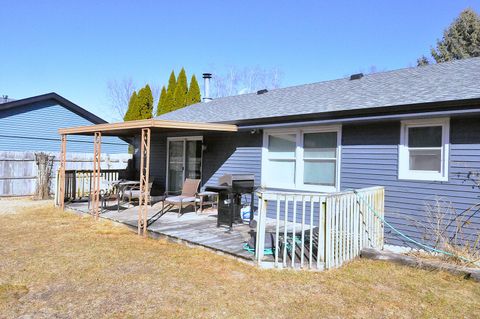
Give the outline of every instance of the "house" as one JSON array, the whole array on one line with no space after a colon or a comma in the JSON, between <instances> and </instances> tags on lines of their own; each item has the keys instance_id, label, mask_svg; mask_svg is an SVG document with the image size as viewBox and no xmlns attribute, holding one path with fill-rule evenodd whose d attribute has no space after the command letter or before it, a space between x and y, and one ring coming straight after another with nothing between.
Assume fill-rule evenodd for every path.
<instances>
[{"instance_id":1,"label":"house","mask_svg":"<svg viewBox=\"0 0 480 319\"><path fill-rule=\"evenodd\" d=\"M301 192L327 193L374 186L385 186L385 218L401 231L415 239L423 240L425 235L415 222L427 220L426 206L440 202L459 214L479 201L478 181L472 180L480 166L480 57L415 68L409 68L373 74L356 74L346 78L216 99L186 107L151 120L59 130L62 135L90 135L96 132L108 135L136 137L136 157L150 155L149 172L136 161L137 167L163 185L167 190L179 190L186 177L201 178L203 187L216 184L223 173L253 173L257 185L269 189L280 189ZM477 234L480 227L480 214L471 214L466 231ZM395 245L406 244L386 229L386 242Z\"/></svg>"},{"instance_id":2,"label":"house","mask_svg":"<svg viewBox=\"0 0 480 319\"><path fill-rule=\"evenodd\" d=\"M78 126L107 123L106 121L54 92L42 95L16 100L9 100L4 103L0 103L0 151L32 151L59 152L59 142L58 129L67 126ZM117 138L109 138L103 142L103 149L105 153L128 153L128 144L124 141ZM93 153L93 143L90 137L78 137L70 142L70 151L81 153L89 152Z\"/></svg>"},{"instance_id":3,"label":"house","mask_svg":"<svg viewBox=\"0 0 480 319\"><path fill-rule=\"evenodd\" d=\"M42 95L16 100L11 100L4 96L1 100L0 107L0 196L17 196L32 195L35 189L36 177L36 168L34 152L45 152L58 157L60 151L58 129L65 126L75 126L90 125L106 123L106 121L54 92ZM93 152L93 142L91 137L79 136L69 140L69 169L76 168L91 168L91 159ZM108 166L115 167L125 167L128 155L128 143L116 137L108 137L104 139L102 151L115 157L116 163ZM121 162L125 157L125 163Z\"/></svg>"}]
</instances>

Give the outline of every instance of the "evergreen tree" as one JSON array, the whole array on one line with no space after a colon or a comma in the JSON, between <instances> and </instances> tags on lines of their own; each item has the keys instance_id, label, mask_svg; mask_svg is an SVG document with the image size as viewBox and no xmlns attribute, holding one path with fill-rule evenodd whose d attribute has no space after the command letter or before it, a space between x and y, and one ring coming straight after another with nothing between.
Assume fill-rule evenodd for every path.
<instances>
[{"instance_id":1,"label":"evergreen tree","mask_svg":"<svg viewBox=\"0 0 480 319\"><path fill-rule=\"evenodd\" d=\"M174 98L174 92L172 92L167 89L164 108L166 114L167 113L171 111L174 110L175 99Z\"/></svg>"},{"instance_id":2,"label":"evergreen tree","mask_svg":"<svg viewBox=\"0 0 480 319\"><path fill-rule=\"evenodd\" d=\"M198 103L202 100L201 99L200 89L197 81L195 75L192 75L186 99L186 104L187 106L193 104Z\"/></svg>"},{"instance_id":3,"label":"evergreen tree","mask_svg":"<svg viewBox=\"0 0 480 319\"><path fill-rule=\"evenodd\" d=\"M166 113L171 111L174 110L175 104L175 96L174 98L176 84L177 82L175 74L173 70L172 71L170 75L168 84L167 89L167 94L165 100L165 104L164 108Z\"/></svg>"},{"instance_id":4,"label":"evergreen tree","mask_svg":"<svg viewBox=\"0 0 480 319\"><path fill-rule=\"evenodd\" d=\"M147 84L145 87L140 90L136 99L137 114L137 118L134 119L147 119L152 118L153 104L153 96L149 85Z\"/></svg>"},{"instance_id":5,"label":"evergreen tree","mask_svg":"<svg viewBox=\"0 0 480 319\"><path fill-rule=\"evenodd\" d=\"M459 16L444 32L442 40L437 40L436 48L431 48L431 55L437 63L480 56L480 17L471 9L465 9ZM420 58L419 62L425 62L425 59ZM417 63L420 65L424 65L426 63Z\"/></svg>"},{"instance_id":6,"label":"evergreen tree","mask_svg":"<svg viewBox=\"0 0 480 319\"><path fill-rule=\"evenodd\" d=\"M177 79L177 84L176 82L174 97L175 101L175 105L174 110L182 108L187 105L186 104L186 99L188 91L188 86L186 74L184 68L182 68Z\"/></svg>"},{"instance_id":7,"label":"evergreen tree","mask_svg":"<svg viewBox=\"0 0 480 319\"><path fill-rule=\"evenodd\" d=\"M430 63L430 62L427 57L423 55L422 57L417 59L417 66L422 66L429 65Z\"/></svg>"},{"instance_id":8,"label":"evergreen tree","mask_svg":"<svg viewBox=\"0 0 480 319\"><path fill-rule=\"evenodd\" d=\"M167 95L167 91L165 87L166 86L163 86L161 92L159 100L157 107L157 110L156 115L158 116L167 112L165 108L166 99Z\"/></svg>"},{"instance_id":9,"label":"evergreen tree","mask_svg":"<svg viewBox=\"0 0 480 319\"><path fill-rule=\"evenodd\" d=\"M437 41L437 48L431 50L432 57L434 58L437 63L480 56L480 17L471 9L465 9L460 15L444 32L444 35L442 40Z\"/></svg>"},{"instance_id":10,"label":"evergreen tree","mask_svg":"<svg viewBox=\"0 0 480 319\"><path fill-rule=\"evenodd\" d=\"M136 103L137 95L136 91L134 91L131 96L129 101L128 108L124 116L124 121L130 121L134 119L136 113L137 114L138 113L138 109L136 107Z\"/></svg>"}]
</instances>

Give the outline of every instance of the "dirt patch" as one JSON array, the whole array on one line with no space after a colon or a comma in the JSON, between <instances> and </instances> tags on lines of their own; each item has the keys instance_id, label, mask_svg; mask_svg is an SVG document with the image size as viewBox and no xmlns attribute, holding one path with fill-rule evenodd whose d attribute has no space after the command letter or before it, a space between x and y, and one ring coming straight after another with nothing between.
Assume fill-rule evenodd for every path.
<instances>
[{"instance_id":1,"label":"dirt patch","mask_svg":"<svg viewBox=\"0 0 480 319\"><path fill-rule=\"evenodd\" d=\"M0 215L14 214L20 212L24 209L44 207L50 206L53 207L53 200L35 200L28 198L0 198Z\"/></svg>"}]
</instances>

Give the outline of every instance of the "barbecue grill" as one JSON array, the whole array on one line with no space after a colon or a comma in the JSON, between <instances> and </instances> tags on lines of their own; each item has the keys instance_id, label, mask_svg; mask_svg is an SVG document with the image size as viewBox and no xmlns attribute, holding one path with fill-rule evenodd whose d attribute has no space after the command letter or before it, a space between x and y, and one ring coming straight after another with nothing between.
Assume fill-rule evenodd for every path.
<instances>
[{"instance_id":1,"label":"barbecue grill","mask_svg":"<svg viewBox=\"0 0 480 319\"><path fill-rule=\"evenodd\" d=\"M242 220L240 213L242 206L242 195L246 194L250 194L250 207L251 211L250 216L251 221L253 218L254 190L254 174L226 174L219 178L219 186L207 186L205 190L219 193L218 194L218 209L217 226L226 225L232 228L234 223L243 221Z\"/></svg>"}]
</instances>

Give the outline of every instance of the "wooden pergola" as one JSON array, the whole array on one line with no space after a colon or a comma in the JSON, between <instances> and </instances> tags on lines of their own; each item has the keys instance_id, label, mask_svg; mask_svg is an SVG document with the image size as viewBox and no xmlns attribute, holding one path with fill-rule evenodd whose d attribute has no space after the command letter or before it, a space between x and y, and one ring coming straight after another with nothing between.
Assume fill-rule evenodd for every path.
<instances>
[{"instance_id":1,"label":"wooden pergola","mask_svg":"<svg viewBox=\"0 0 480 319\"><path fill-rule=\"evenodd\" d=\"M65 196L65 179L66 159L67 135L85 135L94 137L93 182L91 213L95 219L99 218L100 209L101 155L101 142L102 136L130 137L141 136L140 143L140 191L138 221L138 235L147 236L147 216L149 192L150 152L151 132L163 132L168 130L183 131L193 130L200 131L236 132L238 129L236 125L211 123L189 122L148 119L133 121L66 128L61 128L58 131L61 136L61 149L59 175L59 199L61 210L65 208L64 202Z\"/></svg>"}]
</instances>

